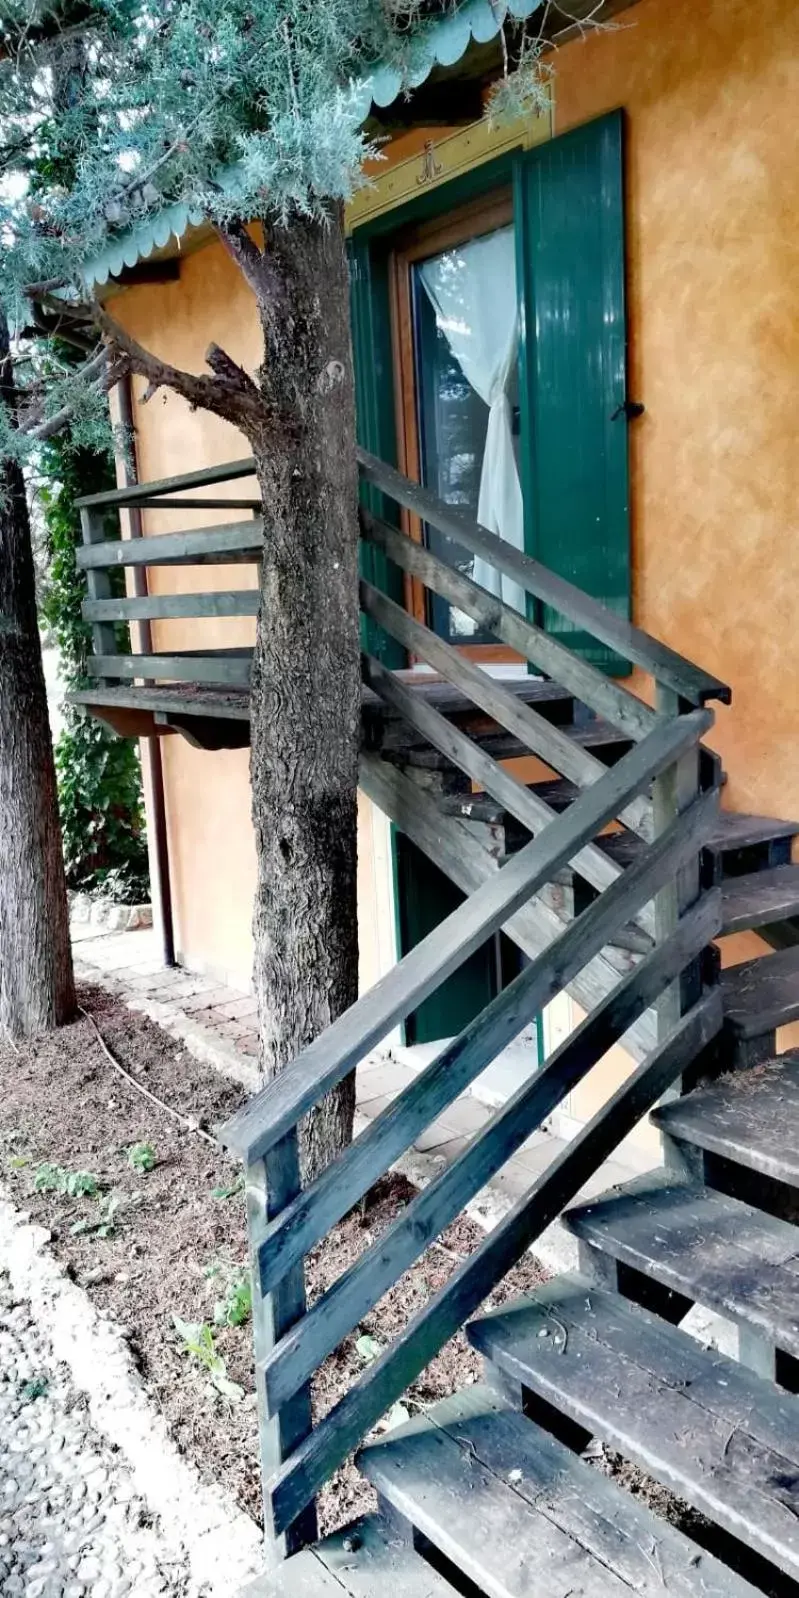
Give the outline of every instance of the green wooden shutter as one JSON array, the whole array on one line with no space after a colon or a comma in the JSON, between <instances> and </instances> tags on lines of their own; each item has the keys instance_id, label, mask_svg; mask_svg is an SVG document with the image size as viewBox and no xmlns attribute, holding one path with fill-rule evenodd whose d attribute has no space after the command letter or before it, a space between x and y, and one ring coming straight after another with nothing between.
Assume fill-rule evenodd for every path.
<instances>
[{"instance_id":1,"label":"green wooden shutter","mask_svg":"<svg viewBox=\"0 0 799 1598\"><path fill-rule=\"evenodd\" d=\"M372 249L367 241L359 242L356 235L350 242L351 322L355 386L357 439L363 447L390 464L396 464L396 433L394 409L389 294L385 257ZM368 545L361 545L361 572L365 579L403 605L403 574L382 553ZM405 650L372 621L362 617L362 646L393 670L406 665ZM374 514L398 525L397 508L371 485L363 485L362 500Z\"/></svg>"},{"instance_id":2,"label":"green wooden shutter","mask_svg":"<svg viewBox=\"0 0 799 1598\"><path fill-rule=\"evenodd\" d=\"M627 420L622 408L626 397L626 344L622 138L622 113L617 111L518 157L515 172L515 205L521 324L520 400L521 418L521 462L528 552L626 618L630 611L630 555ZM556 613L544 608L544 625L571 648L609 672L620 674L630 666Z\"/></svg>"}]
</instances>

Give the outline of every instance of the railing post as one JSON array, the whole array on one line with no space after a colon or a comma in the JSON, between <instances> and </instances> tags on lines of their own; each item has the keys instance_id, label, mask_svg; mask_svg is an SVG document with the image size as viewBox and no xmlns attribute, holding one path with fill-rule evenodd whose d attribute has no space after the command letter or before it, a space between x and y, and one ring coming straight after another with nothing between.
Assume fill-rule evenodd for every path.
<instances>
[{"instance_id":1,"label":"railing post","mask_svg":"<svg viewBox=\"0 0 799 1598\"><path fill-rule=\"evenodd\" d=\"M687 751L658 777L653 786L654 837L664 831L674 819L690 806L700 790L700 749L698 744ZM665 941L674 930L678 922L697 900L701 891L700 858L698 853L655 898L655 933L658 944ZM700 998L702 987L702 956L694 959L660 999L657 1006L657 1029L659 1041L664 1041L679 1021ZM661 715L673 718L691 709L673 690L658 683L656 687L656 707ZM697 1174L686 1169L691 1158L665 1134L660 1134L665 1166L682 1174ZM664 1095L666 1099L678 1096L685 1088L678 1082Z\"/></svg>"},{"instance_id":2,"label":"railing post","mask_svg":"<svg viewBox=\"0 0 799 1598\"><path fill-rule=\"evenodd\" d=\"M296 1198L301 1188L297 1129L285 1136L266 1157L249 1164L246 1173L246 1195L252 1290L252 1313L265 1535L269 1536L272 1522L269 1480L312 1430L310 1390L306 1384L270 1419L267 1412L263 1362L285 1333L305 1314L306 1304L303 1262L295 1264L270 1294L262 1295L259 1252L267 1224ZM316 1539L317 1531L315 1506L312 1502L273 1545L278 1558L286 1558Z\"/></svg>"},{"instance_id":3,"label":"railing post","mask_svg":"<svg viewBox=\"0 0 799 1598\"><path fill-rule=\"evenodd\" d=\"M103 512L83 507L80 512L83 544L88 545L103 543L105 537L105 520ZM92 626L93 653L98 656L118 654L115 623L94 622ZM106 569L90 567L86 570L87 591L91 599L104 599L112 597L112 589L109 575ZM100 678L97 682L108 681Z\"/></svg>"}]
</instances>

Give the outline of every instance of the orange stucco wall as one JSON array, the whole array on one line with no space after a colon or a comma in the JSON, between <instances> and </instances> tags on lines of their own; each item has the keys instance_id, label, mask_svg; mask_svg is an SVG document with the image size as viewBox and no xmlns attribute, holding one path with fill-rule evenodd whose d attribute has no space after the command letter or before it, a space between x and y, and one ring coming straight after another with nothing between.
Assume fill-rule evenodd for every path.
<instances>
[{"instance_id":1,"label":"orange stucco wall","mask_svg":"<svg viewBox=\"0 0 799 1598\"><path fill-rule=\"evenodd\" d=\"M642 625L733 684L734 709L720 710L712 741L729 773L728 805L793 816L799 807L799 702L796 637L799 542L792 534L799 497L799 453L796 446L795 401L799 364L799 133L799 11L794 0L646 0L621 18L619 29L570 45L556 61L557 132L621 105L628 110L627 187L630 353L630 395L646 403L646 415L631 427L634 617Z\"/></svg>"},{"instance_id":2,"label":"orange stucco wall","mask_svg":"<svg viewBox=\"0 0 799 1598\"><path fill-rule=\"evenodd\" d=\"M793 532L799 488L795 394L799 360L799 165L795 114L799 98L799 7L790 0L642 0L612 31L572 43L557 55L555 85L557 133L622 104L628 112L627 203L631 396L644 400L647 413L630 428L635 620L734 684L734 709L720 712L712 740L729 772L728 804L779 814L799 814L799 701L794 618L799 587L799 542ZM245 754L200 754L175 737L164 744L179 949L189 963L240 976L250 969L249 921L254 866ZM253 304L221 247L211 246L183 259L179 284L131 289L115 300L115 310L137 336L176 362L201 371L203 351L211 335L246 365L255 366L259 351ZM236 431L170 396L159 395L138 413L141 476L151 479L246 452ZM175 645L237 641L228 622L218 639L211 624L191 622L161 630ZM191 580L217 583L220 570L196 570ZM231 586L250 581L242 568L231 568ZM186 585L185 569L158 582ZM403 141L395 155L409 155L413 141Z\"/></svg>"},{"instance_id":3,"label":"orange stucco wall","mask_svg":"<svg viewBox=\"0 0 799 1598\"><path fill-rule=\"evenodd\" d=\"M255 876L255 850L251 824L247 751L204 752L193 748L181 737L162 739L173 902L178 954L189 965L247 984L252 956L250 923ZM236 359L252 367L258 357L258 328L253 299L242 292L237 271L220 247L208 247L184 258L177 282L130 289L114 300L114 312L138 338L177 365L203 371L203 355L212 335ZM191 411L182 399L163 389L145 405L136 405L138 469L141 480L150 480L249 455L247 443L235 428L203 411ZM251 642L255 632L252 620L188 620L153 625L154 646L184 648L223 647ZM149 582L154 593L254 586L254 568L240 566L151 569ZM235 519L234 511L148 511L144 532L153 533ZM247 480L224 486L224 497L253 497L254 483ZM137 399L146 385L135 379Z\"/></svg>"}]
</instances>

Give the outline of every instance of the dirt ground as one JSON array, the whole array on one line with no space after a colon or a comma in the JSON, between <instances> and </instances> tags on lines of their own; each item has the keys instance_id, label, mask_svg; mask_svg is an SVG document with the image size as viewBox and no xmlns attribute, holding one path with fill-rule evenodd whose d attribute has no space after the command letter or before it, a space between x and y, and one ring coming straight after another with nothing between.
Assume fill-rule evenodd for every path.
<instances>
[{"instance_id":1,"label":"dirt ground","mask_svg":"<svg viewBox=\"0 0 799 1598\"><path fill-rule=\"evenodd\" d=\"M239 1168L222 1152L154 1106L121 1077L106 1058L89 1021L81 1017L74 1025L22 1047L0 1042L0 1172L19 1205L50 1230L55 1251L72 1276L122 1329L140 1372L179 1446L206 1479L222 1482L253 1517L261 1518L251 1324L214 1324L217 1303L239 1314L246 1261L246 1231ZM244 1093L201 1064L162 1030L98 989L84 989L80 996L119 1062L149 1091L209 1131L236 1109ZM314 1381L314 1415L326 1413L380 1348L390 1341L485 1235L465 1216L451 1226L325 1363ZM416 1190L401 1176L389 1176L318 1247L306 1265L309 1299L317 1298L407 1205ZM480 1377L479 1360L460 1335L442 1350L402 1401L409 1414ZM347 1521L371 1505L370 1490L349 1461L321 1496L320 1519L325 1532ZM173 1324L173 1318L212 1329L221 1392ZM488 1302L492 1307L535 1286L545 1275L529 1256L500 1285ZM96 1192L74 1194L76 1171L89 1174L77 1187L96 1186ZM152 1152L131 1157L135 1144Z\"/></svg>"}]
</instances>

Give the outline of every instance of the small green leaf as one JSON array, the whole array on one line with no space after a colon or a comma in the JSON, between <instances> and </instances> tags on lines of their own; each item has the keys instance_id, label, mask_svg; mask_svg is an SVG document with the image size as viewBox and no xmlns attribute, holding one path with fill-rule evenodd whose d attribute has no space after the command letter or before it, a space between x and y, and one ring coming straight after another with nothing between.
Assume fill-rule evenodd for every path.
<instances>
[{"instance_id":1,"label":"small green leaf","mask_svg":"<svg viewBox=\"0 0 799 1598\"><path fill-rule=\"evenodd\" d=\"M243 1174L240 1174L231 1185L220 1184L211 1190L211 1196L218 1200L227 1200L237 1195L243 1191L245 1184Z\"/></svg>"},{"instance_id":2,"label":"small green leaf","mask_svg":"<svg viewBox=\"0 0 799 1598\"><path fill-rule=\"evenodd\" d=\"M356 1350L365 1363L370 1363L377 1359L383 1352L383 1345L374 1337L365 1333L356 1340Z\"/></svg>"},{"instance_id":3,"label":"small green leaf","mask_svg":"<svg viewBox=\"0 0 799 1598\"><path fill-rule=\"evenodd\" d=\"M239 1403L244 1396L244 1389L225 1375L212 1375L212 1384L218 1391L232 1403Z\"/></svg>"},{"instance_id":4,"label":"small green leaf","mask_svg":"<svg viewBox=\"0 0 799 1598\"><path fill-rule=\"evenodd\" d=\"M156 1155L153 1146L147 1142L138 1142L129 1147L127 1158L129 1166L134 1170L140 1173L150 1172L156 1165Z\"/></svg>"},{"instance_id":5,"label":"small green leaf","mask_svg":"<svg viewBox=\"0 0 799 1598\"><path fill-rule=\"evenodd\" d=\"M83 1170L71 1172L58 1165L47 1162L37 1168L34 1178L35 1191L53 1191L71 1198L88 1197L97 1197L99 1193L99 1180L93 1173Z\"/></svg>"},{"instance_id":6,"label":"small green leaf","mask_svg":"<svg viewBox=\"0 0 799 1598\"><path fill-rule=\"evenodd\" d=\"M49 1385L48 1379L44 1376L37 1376L24 1383L20 1390L20 1397L24 1403L29 1403L46 1395Z\"/></svg>"},{"instance_id":7,"label":"small green leaf","mask_svg":"<svg viewBox=\"0 0 799 1598\"><path fill-rule=\"evenodd\" d=\"M65 1189L67 1196L74 1198L79 1197L97 1197L99 1192L99 1186L97 1178L91 1173L86 1170L67 1174Z\"/></svg>"},{"instance_id":8,"label":"small green leaf","mask_svg":"<svg viewBox=\"0 0 799 1598\"><path fill-rule=\"evenodd\" d=\"M410 1417L408 1409L400 1402L396 1402L392 1407L387 1416L385 1421L384 1430L389 1431L409 1421Z\"/></svg>"}]
</instances>

